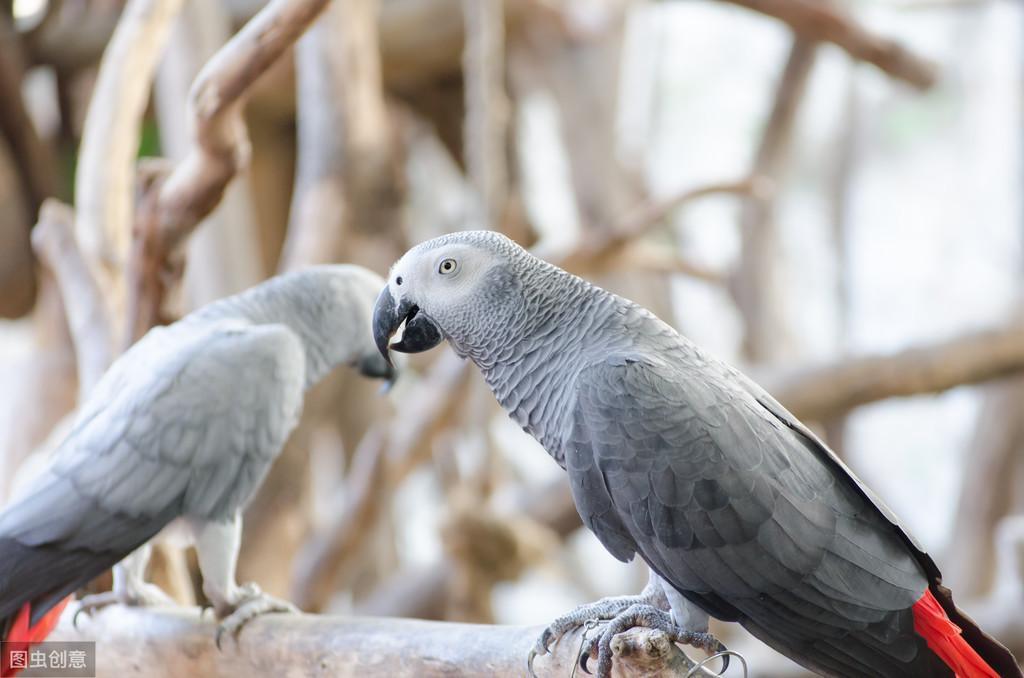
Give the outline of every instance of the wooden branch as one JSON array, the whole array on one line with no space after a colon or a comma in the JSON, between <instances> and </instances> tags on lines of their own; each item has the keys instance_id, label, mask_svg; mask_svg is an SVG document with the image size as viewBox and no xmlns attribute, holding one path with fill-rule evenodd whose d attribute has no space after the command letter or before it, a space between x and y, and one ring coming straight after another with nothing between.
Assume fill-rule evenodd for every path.
<instances>
[{"instance_id":1,"label":"wooden branch","mask_svg":"<svg viewBox=\"0 0 1024 678\"><path fill-rule=\"evenodd\" d=\"M43 200L54 195L56 187L54 150L40 138L24 104L21 88L25 68L18 37L8 18L0 15L0 89L0 131L8 142L19 170L20 181L29 211L26 217L26 224L30 224L37 216Z\"/></svg>"},{"instance_id":2,"label":"wooden branch","mask_svg":"<svg viewBox=\"0 0 1024 678\"><path fill-rule=\"evenodd\" d=\"M1006 327L969 333L946 341L908 349L889 355L871 355L841 360L835 363L801 369L787 375L769 375L760 382L781 402L801 419L818 421L861 405L888 398L941 392L961 385L978 383L1018 373L1024 370L1024 324L1015 324Z\"/></svg>"},{"instance_id":3,"label":"wooden branch","mask_svg":"<svg viewBox=\"0 0 1024 678\"><path fill-rule=\"evenodd\" d=\"M777 277L778 259L778 231L775 221L775 201L771 195L765 198L746 200L740 215L740 231L742 239L739 265L734 276L732 292L744 321L743 351L746 357L754 361L767 361L779 357L785 334L780 322L781 310ZM776 185L782 182L798 111L815 59L817 45L798 35L794 40L776 90L772 107L754 159L751 176L765 177Z\"/></svg>"},{"instance_id":4,"label":"wooden branch","mask_svg":"<svg viewBox=\"0 0 1024 678\"><path fill-rule=\"evenodd\" d=\"M16 479L16 471L31 454L41 449L65 416L74 407L76 376L72 341L68 331L61 296L56 282L45 268L41 268L39 289L32 317L33 350L30 355L2 366L4 388L0 390L0 468L5 469L0 481L0 505L6 501Z\"/></svg>"},{"instance_id":5,"label":"wooden branch","mask_svg":"<svg viewBox=\"0 0 1024 678\"><path fill-rule=\"evenodd\" d=\"M109 309L100 288L79 248L73 232L75 215L70 207L51 198L42 204L39 220L32 234L32 242L38 256L54 276L59 288L72 337L78 367L79 399L80 403L112 362L114 354Z\"/></svg>"},{"instance_id":6,"label":"wooden branch","mask_svg":"<svg viewBox=\"0 0 1024 678\"><path fill-rule=\"evenodd\" d=\"M192 146L183 160L155 177L140 205L135 246L129 270L129 331L135 338L157 322L168 279L180 275L173 257L179 246L198 224L221 200L228 183L249 159L250 149L240 108L255 81L290 48L326 6L328 0L273 0L236 34L206 65L198 76L190 94L189 115L192 122Z\"/></svg>"},{"instance_id":7,"label":"wooden branch","mask_svg":"<svg viewBox=\"0 0 1024 678\"><path fill-rule=\"evenodd\" d=\"M76 176L76 237L90 266L111 280L100 282L112 298L114 311L122 309L124 290L121 274L127 261L132 237L135 164L143 115L148 104L153 74L175 16L184 0L130 0L104 53L84 126Z\"/></svg>"},{"instance_id":8,"label":"wooden branch","mask_svg":"<svg viewBox=\"0 0 1024 678\"><path fill-rule=\"evenodd\" d=\"M977 596L990 590L995 573L994 548L997 525L1010 509L1014 478L1013 471L1024 445L1024 375L986 385L971 440L964 453L961 485L946 557L942 560L944 581L961 596Z\"/></svg>"},{"instance_id":9,"label":"wooden branch","mask_svg":"<svg viewBox=\"0 0 1024 678\"><path fill-rule=\"evenodd\" d=\"M731 3L771 16L784 22L799 36L806 40L816 42L820 41L833 43L847 52L852 58L872 64L892 77L902 80L919 89L929 89L937 81L937 65L916 55L895 41L875 35L859 24L833 3L822 0L724 0Z\"/></svg>"},{"instance_id":10,"label":"wooden branch","mask_svg":"<svg viewBox=\"0 0 1024 678\"><path fill-rule=\"evenodd\" d=\"M624 259L629 259L629 250L635 246L635 241L661 224L677 210L701 199L718 195L733 195L762 200L768 198L772 191L771 183L764 178L756 177L751 179L710 183L706 185L684 189L664 199L648 200L633 208L617 226L606 233L595 233L594 237L583 240L575 250L558 258L557 264L579 275L590 275L611 269L622 264ZM721 282L721 275L679 257L673 257L671 264L662 260L655 267L665 271L671 269L713 282Z\"/></svg>"},{"instance_id":11,"label":"wooden branch","mask_svg":"<svg viewBox=\"0 0 1024 678\"><path fill-rule=\"evenodd\" d=\"M465 91L464 149L468 174L479 202L481 227L492 229L500 229L508 191L506 140L509 123L509 103L504 87L505 76L504 57L504 10L502 3L473 0L463 0L462 9L465 25L465 41L462 60Z\"/></svg>"},{"instance_id":12,"label":"wooden branch","mask_svg":"<svg viewBox=\"0 0 1024 678\"><path fill-rule=\"evenodd\" d=\"M296 49L298 153L290 223L280 266L284 270L298 265L342 260L359 249L360 261L372 268L386 268L403 249L396 243L403 199L396 142L381 75L376 0L356 0L351 2L333 3ZM361 235L377 240L372 248L363 248ZM380 247L382 239L392 246Z\"/></svg>"},{"instance_id":13,"label":"wooden branch","mask_svg":"<svg viewBox=\"0 0 1024 678\"><path fill-rule=\"evenodd\" d=\"M220 205L207 217L185 245L185 257L188 262L182 281L182 311L188 311L220 298L239 292L259 282L264 276L259 239L256 235L256 220L249 181L236 181L229 186ZM165 157L176 162L183 160L192 146L192 121L188 115L189 92L202 67L228 40L232 32L231 18L222 3L203 0L187 0L175 23L156 77L154 89L154 107L159 129L161 150Z\"/></svg>"},{"instance_id":14,"label":"wooden branch","mask_svg":"<svg viewBox=\"0 0 1024 678\"><path fill-rule=\"evenodd\" d=\"M234 642L227 638L221 651L214 644L215 624L209 615L202 619L197 608L138 609L112 605L88 619L80 618L78 630L71 626L68 613L50 641L97 641L97 676L149 675L154 676L219 675L286 675L399 678L427 678L457 675L463 678L511 678L525 675L527 654L543 628L442 623L417 620L321 617L308 615L267 615L254 619L245 626ZM616 637L612 646L616 656L613 678L663 677L683 678L695 663L659 631L632 629ZM582 630L569 634L554 646L554 654L538 657L534 667L542 678L568 676L576 663ZM692 675L712 677L711 671L699 670Z\"/></svg>"}]
</instances>

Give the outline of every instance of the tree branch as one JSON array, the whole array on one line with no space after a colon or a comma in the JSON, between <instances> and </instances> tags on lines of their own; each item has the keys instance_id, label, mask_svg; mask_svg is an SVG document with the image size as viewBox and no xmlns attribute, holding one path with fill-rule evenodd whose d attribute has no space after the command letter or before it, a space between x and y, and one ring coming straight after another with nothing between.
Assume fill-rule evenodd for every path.
<instances>
[{"instance_id":1,"label":"tree branch","mask_svg":"<svg viewBox=\"0 0 1024 678\"><path fill-rule=\"evenodd\" d=\"M467 171L479 202L481 223L485 228L500 229L508 190L506 151L506 140L509 118L509 103L504 87L505 76L504 59L504 9L501 3L475 0L463 0L462 9L465 25L465 40L462 60L465 88L465 100L464 145Z\"/></svg>"},{"instance_id":2,"label":"tree branch","mask_svg":"<svg viewBox=\"0 0 1024 678\"><path fill-rule=\"evenodd\" d=\"M154 71L171 27L183 0L131 0L125 9L104 54L84 126L76 176L76 236L84 254L94 270L103 270L107 277L119 280L108 292L114 297L112 306L117 311L123 303L123 284L119 281L130 251L134 207L135 161L139 145L141 122L148 102Z\"/></svg>"},{"instance_id":3,"label":"tree branch","mask_svg":"<svg viewBox=\"0 0 1024 678\"><path fill-rule=\"evenodd\" d=\"M0 108L0 130L8 141L17 165L28 208L27 223L31 223L37 216L43 200L55 194L54 156L51 148L41 140L25 107L21 89L24 71L18 37L6 18L0 17L0 75L0 100L3 104Z\"/></svg>"},{"instance_id":4,"label":"tree branch","mask_svg":"<svg viewBox=\"0 0 1024 678\"><path fill-rule=\"evenodd\" d=\"M975 332L934 344L911 348L889 355L871 355L841 360L835 363L801 369L786 375L770 375L761 382L775 397L801 419L818 421L861 405L888 398L941 392L961 385L979 383L1024 371L1024 324L1015 324L1006 327Z\"/></svg>"},{"instance_id":5,"label":"tree branch","mask_svg":"<svg viewBox=\"0 0 1024 678\"><path fill-rule=\"evenodd\" d=\"M326 6L328 0L273 0L236 34L202 69L190 93L189 114L192 124L192 144L184 159L171 169L164 169L155 176L140 205L137 223L137 237L129 271L129 332L135 338L158 321L160 308L169 280L181 274L173 257L179 246L198 224L219 203L229 182L249 160L250 148L240 109L252 85L293 44Z\"/></svg>"},{"instance_id":6,"label":"tree branch","mask_svg":"<svg viewBox=\"0 0 1024 678\"><path fill-rule=\"evenodd\" d=\"M49 640L59 641L97 641L97 675L134 675L141 669L154 675L318 675L402 678L426 678L458 675L464 678L518 678L526 673L526 657L543 628L442 623L417 620L321 617L306 615L266 615L247 623L233 644L229 639L221 652L214 645L215 625L208 617L201 620L197 608L145 609L110 606L74 629L68 614ZM616 654L614 677L684 677L694 663L659 631L632 629L616 637L612 647ZM535 666L540 677L569 676L577 659L581 629L565 636L553 649L553 654L537 658ZM712 676L710 671L698 670L694 676Z\"/></svg>"},{"instance_id":7,"label":"tree branch","mask_svg":"<svg viewBox=\"0 0 1024 678\"><path fill-rule=\"evenodd\" d=\"M32 242L37 254L54 276L61 293L78 365L79 401L80 403L112 362L114 346L112 341L109 311L100 288L79 248L73 232L75 214L70 207L53 199L43 202L38 222L32 234Z\"/></svg>"},{"instance_id":8,"label":"tree branch","mask_svg":"<svg viewBox=\"0 0 1024 678\"><path fill-rule=\"evenodd\" d=\"M916 55L895 41L873 34L832 3L821 0L723 0L784 21L797 34L805 40L831 42L846 51L852 58L870 63L895 78L902 80L919 89L929 89L937 79L937 65Z\"/></svg>"},{"instance_id":9,"label":"tree branch","mask_svg":"<svg viewBox=\"0 0 1024 678\"><path fill-rule=\"evenodd\" d=\"M785 329L781 321L781 303L778 279L779 241L774 194L744 201L739 221L742 240L739 265L734 274L732 292L744 322L743 348L745 356L754 361L761 362L779 358L785 338ZM756 152L751 175L765 177L776 185L781 184L784 176L797 116L816 57L817 44L798 35L794 40L776 89L770 113Z\"/></svg>"}]
</instances>

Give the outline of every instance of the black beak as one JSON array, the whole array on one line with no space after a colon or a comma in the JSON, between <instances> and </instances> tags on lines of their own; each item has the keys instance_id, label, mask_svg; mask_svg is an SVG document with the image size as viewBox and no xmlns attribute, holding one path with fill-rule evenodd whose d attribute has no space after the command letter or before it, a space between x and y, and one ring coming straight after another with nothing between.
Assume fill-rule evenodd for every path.
<instances>
[{"instance_id":1,"label":"black beak","mask_svg":"<svg viewBox=\"0 0 1024 678\"><path fill-rule=\"evenodd\" d=\"M388 287L384 287L377 300L372 321L374 339L381 354L391 364L389 349L405 353L416 353L428 350L439 344L443 339L441 332L435 323L420 311L416 305L407 300L396 303ZM404 321L405 327L402 338L398 343L389 345L390 340Z\"/></svg>"}]
</instances>

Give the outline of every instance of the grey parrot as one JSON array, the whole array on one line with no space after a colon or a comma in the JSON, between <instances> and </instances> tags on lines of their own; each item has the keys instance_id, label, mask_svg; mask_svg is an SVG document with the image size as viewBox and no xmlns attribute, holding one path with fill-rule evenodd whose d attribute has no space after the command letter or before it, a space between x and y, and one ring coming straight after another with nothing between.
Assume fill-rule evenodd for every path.
<instances>
[{"instance_id":1,"label":"grey parrot","mask_svg":"<svg viewBox=\"0 0 1024 678\"><path fill-rule=\"evenodd\" d=\"M261 592L255 584L236 585L235 570L241 535L241 511L254 494L299 419L305 391L339 365L351 365L367 376L392 379L393 369L377 351L369 329L374 299L383 281L378 275L356 266L336 265L315 267L275 278L232 297L209 304L171 325L152 329L109 368L79 411L71 430L46 468L0 515L0 626L10 642L12 629L34 643L46 634L37 628L63 606L68 595L134 552L116 576L112 600L143 604L167 599L157 588L142 581L148 553L145 544L172 522L185 527L194 539L205 592L221 622L217 633L234 632L258 613L295 609Z\"/></svg>"},{"instance_id":2,"label":"grey parrot","mask_svg":"<svg viewBox=\"0 0 1024 678\"><path fill-rule=\"evenodd\" d=\"M374 310L373 328L381 353L426 351L446 338L457 354L475 363L504 409L567 471L575 504L585 524L614 556L625 562L638 555L651 569L651 581L641 596L608 599L579 608L550 624L530 655L546 653L562 634L594 617L609 621L580 658L584 670L596 653L598 676L611 675L611 636L635 625L661 628L675 641L713 651L722 647L708 632L708 617L738 623L769 646L815 672L830 676L1022 676L1013 655L956 608L935 564L889 509L806 427L753 381L687 340L647 310L537 258L498 233L469 231L447 235L416 246L395 263ZM400 341L388 345L404 323Z\"/></svg>"}]
</instances>

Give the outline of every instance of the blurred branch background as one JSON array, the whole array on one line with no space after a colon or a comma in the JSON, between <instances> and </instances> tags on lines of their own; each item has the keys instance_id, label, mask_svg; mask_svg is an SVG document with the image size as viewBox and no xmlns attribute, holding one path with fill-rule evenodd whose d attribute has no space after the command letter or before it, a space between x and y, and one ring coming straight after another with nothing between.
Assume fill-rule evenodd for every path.
<instances>
[{"instance_id":1,"label":"blurred branch background","mask_svg":"<svg viewBox=\"0 0 1024 678\"><path fill-rule=\"evenodd\" d=\"M1011 0L664 0L4 0L0 5L0 491L4 499L58 441L76 404L115 356L149 328L281 271L328 261L354 261L382 272L408 245L443 232L471 227L500 229L535 252L649 307L692 338L742 367L821 432L934 553L965 607L1023 656L1024 550L1024 332L1020 314L1024 199L1024 7ZM313 611L513 624L543 624L579 602L643 588L643 568L616 563L579 524L561 470L499 411L477 374L444 349L418 357L388 398L346 373L334 375L311 394L300 426L247 514L240 575ZM153 560L154 579L183 602L201 601L191 555L164 543ZM730 627L716 631L765 675L798 675L800 670Z\"/></svg>"}]
</instances>

